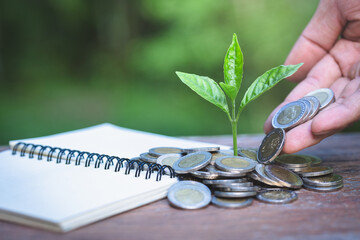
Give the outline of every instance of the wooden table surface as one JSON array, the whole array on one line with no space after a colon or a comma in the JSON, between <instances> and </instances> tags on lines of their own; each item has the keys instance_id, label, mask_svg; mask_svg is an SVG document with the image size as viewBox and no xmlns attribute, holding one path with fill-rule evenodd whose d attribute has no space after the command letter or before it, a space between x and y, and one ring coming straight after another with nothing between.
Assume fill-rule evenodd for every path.
<instances>
[{"instance_id":1,"label":"wooden table surface","mask_svg":"<svg viewBox=\"0 0 360 240\"><path fill-rule=\"evenodd\" d=\"M344 188L339 191L327 193L312 192L302 189L298 191L298 200L290 204L279 205L267 204L255 201L252 206L242 209L223 209L211 205L204 209L187 211L171 208L166 199L138 208L81 228L65 234L58 234L2 221L0 221L0 239L47 239L51 240L62 239L153 239L285 239L360 239L360 133L337 134L315 146L307 149L302 152L317 155L323 159L325 165L333 167L335 172L344 177ZM262 139L263 135L239 136L239 146L258 146ZM222 144L231 145L231 136L221 136L219 137L191 137L191 139Z\"/></svg>"}]
</instances>

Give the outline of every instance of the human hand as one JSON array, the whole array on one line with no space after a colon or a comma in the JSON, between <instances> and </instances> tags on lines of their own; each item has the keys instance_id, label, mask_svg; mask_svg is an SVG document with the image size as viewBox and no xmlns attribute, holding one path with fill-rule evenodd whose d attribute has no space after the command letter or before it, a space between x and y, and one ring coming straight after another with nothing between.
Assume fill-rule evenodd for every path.
<instances>
[{"instance_id":1,"label":"human hand","mask_svg":"<svg viewBox=\"0 0 360 240\"><path fill-rule=\"evenodd\" d=\"M304 62L304 65L288 80L299 83L291 92L287 97L270 115L266 121L263 129L267 133L272 129L271 122L272 117L281 107L290 102L300 99L308 93L319 88L329 88L333 90L337 101L321 111L311 120L294 128L287 132L283 151L287 153L293 153L318 143L323 139L341 130L350 124L360 119L360 15L360 0L339 1L331 0L321 0L317 10L313 17L295 44L288 57L285 63L286 65Z\"/></svg>"}]
</instances>

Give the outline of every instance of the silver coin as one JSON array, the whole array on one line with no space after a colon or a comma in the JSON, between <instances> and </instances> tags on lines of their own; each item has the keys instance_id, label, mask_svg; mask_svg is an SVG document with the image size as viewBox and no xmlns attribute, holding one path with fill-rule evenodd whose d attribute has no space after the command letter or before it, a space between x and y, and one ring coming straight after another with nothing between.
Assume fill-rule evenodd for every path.
<instances>
[{"instance_id":1,"label":"silver coin","mask_svg":"<svg viewBox=\"0 0 360 240\"><path fill-rule=\"evenodd\" d=\"M198 148L192 148L182 149L182 152L188 153L201 152L215 152L220 150L220 147L200 147Z\"/></svg>"},{"instance_id":2,"label":"silver coin","mask_svg":"<svg viewBox=\"0 0 360 240\"><path fill-rule=\"evenodd\" d=\"M258 162L265 164L267 164L274 160L281 152L283 148L285 140L285 133L284 129L279 128L275 128L265 136L258 150L257 155Z\"/></svg>"},{"instance_id":3,"label":"silver coin","mask_svg":"<svg viewBox=\"0 0 360 240\"><path fill-rule=\"evenodd\" d=\"M140 155L140 159L146 162L152 163L156 163L157 159L158 158L154 156L149 154L150 153L143 153L141 154Z\"/></svg>"},{"instance_id":4,"label":"silver coin","mask_svg":"<svg viewBox=\"0 0 360 240\"><path fill-rule=\"evenodd\" d=\"M199 171L190 172L190 174L198 178L205 179L215 179L219 177L219 176L216 172L212 172L197 170Z\"/></svg>"},{"instance_id":5,"label":"silver coin","mask_svg":"<svg viewBox=\"0 0 360 240\"><path fill-rule=\"evenodd\" d=\"M306 171L309 167L298 168L296 167L284 167L294 172L298 173L304 171Z\"/></svg>"},{"instance_id":6,"label":"silver coin","mask_svg":"<svg viewBox=\"0 0 360 240\"><path fill-rule=\"evenodd\" d=\"M253 148L238 147L238 155L244 157L249 158L255 161L257 161L257 149Z\"/></svg>"},{"instance_id":7,"label":"silver coin","mask_svg":"<svg viewBox=\"0 0 360 240\"><path fill-rule=\"evenodd\" d=\"M175 162L183 156L180 154L163 154L165 155L162 155L157 159L156 163L162 165L167 165L171 167L172 167Z\"/></svg>"},{"instance_id":8,"label":"silver coin","mask_svg":"<svg viewBox=\"0 0 360 240\"><path fill-rule=\"evenodd\" d=\"M215 172L216 173L221 177L226 177L231 178L242 177L246 176L246 172L230 172L224 171L217 169L213 166L211 165L209 165L206 167L207 171L211 172Z\"/></svg>"},{"instance_id":9,"label":"silver coin","mask_svg":"<svg viewBox=\"0 0 360 240\"><path fill-rule=\"evenodd\" d=\"M203 183L208 185L221 184L238 183L245 183L247 180L244 178L238 178L236 179L223 179L207 180L203 180Z\"/></svg>"},{"instance_id":10,"label":"silver coin","mask_svg":"<svg viewBox=\"0 0 360 240\"><path fill-rule=\"evenodd\" d=\"M335 101L335 95L333 91L331 89L327 88L320 88L322 89L318 89L307 94L306 96L312 96L316 97L319 101L320 103L320 107L319 109L321 110L329 105Z\"/></svg>"},{"instance_id":11,"label":"silver coin","mask_svg":"<svg viewBox=\"0 0 360 240\"><path fill-rule=\"evenodd\" d=\"M231 172L245 173L250 172L254 170L257 163L254 161L248 158L237 156L224 156L226 157L221 157L216 159L215 164L216 168L217 168L224 171Z\"/></svg>"},{"instance_id":12,"label":"silver coin","mask_svg":"<svg viewBox=\"0 0 360 240\"><path fill-rule=\"evenodd\" d=\"M313 166L311 167L306 168L308 169L302 170L301 172L297 172L303 177L310 177L321 176L333 173L333 168L332 168L328 166Z\"/></svg>"},{"instance_id":13,"label":"silver coin","mask_svg":"<svg viewBox=\"0 0 360 240\"><path fill-rule=\"evenodd\" d=\"M312 191L323 192L327 192L336 191L342 188L343 187L343 183L340 184L332 186L325 187L315 186L310 185L306 184L303 185L304 187L305 188Z\"/></svg>"},{"instance_id":14,"label":"silver coin","mask_svg":"<svg viewBox=\"0 0 360 240\"><path fill-rule=\"evenodd\" d=\"M303 181L302 180L298 175L293 172L292 171L280 166L274 165L266 165L264 169L265 174L272 179L278 182L285 187L292 188L299 188L303 185Z\"/></svg>"},{"instance_id":15,"label":"silver coin","mask_svg":"<svg viewBox=\"0 0 360 240\"><path fill-rule=\"evenodd\" d=\"M216 190L224 192L251 192L255 191L257 192L261 189L257 186L247 186L249 187L243 186L245 187L217 187Z\"/></svg>"},{"instance_id":16,"label":"silver coin","mask_svg":"<svg viewBox=\"0 0 360 240\"><path fill-rule=\"evenodd\" d=\"M228 208L243 208L247 206L250 206L253 202L253 198L247 198L235 199L223 198L219 198L215 196L213 196L211 202L213 204L219 207Z\"/></svg>"},{"instance_id":17,"label":"silver coin","mask_svg":"<svg viewBox=\"0 0 360 240\"><path fill-rule=\"evenodd\" d=\"M319 111L320 109L320 103L318 99L316 97L312 96L306 96L301 99L308 100L311 104L311 110L307 117L308 120L312 119Z\"/></svg>"},{"instance_id":18,"label":"silver coin","mask_svg":"<svg viewBox=\"0 0 360 240\"><path fill-rule=\"evenodd\" d=\"M304 184L313 186L318 187L329 187L339 185L343 183L343 177L337 174L330 174L328 175L316 177L303 177L303 180Z\"/></svg>"},{"instance_id":19,"label":"silver coin","mask_svg":"<svg viewBox=\"0 0 360 240\"><path fill-rule=\"evenodd\" d=\"M296 101L289 103L282 107L274 116L272 120L272 126L275 128L281 128L285 130L290 129L300 124L305 114L306 109L306 105L304 102L300 101Z\"/></svg>"},{"instance_id":20,"label":"silver coin","mask_svg":"<svg viewBox=\"0 0 360 240\"><path fill-rule=\"evenodd\" d=\"M165 154L180 154L182 153L182 149L173 147L157 147L149 149L149 154L153 155L154 156L158 157Z\"/></svg>"},{"instance_id":21,"label":"silver coin","mask_svg":"<svg viewBox=\"0 0 360 240\"><path fill-rule=\"evenodd\" d=\"M172 186L169 190L167 196L169 201L173 206L184 209L198 209L206 206L210 203L211 199L211 193L210 189L203 184L193 181L180 181Z\"/></svg>"},{"instance_id":22,"label":"silver coin","mask_svg":"<svg viewBox=\"0 0 360 240\"><path fill-rule=\"evenodd\" d=\"M292 202L296 200L297 198L297 196L296 192L284 189L275 189L271 190L264 190L258 193L256 197L259 200L264 202L271 203L282 204Z\"/></svg>"},{"instance_id":23,"label":"silver coin","mask_svg":"<svg viewBox=\"0 0 360 240\"><path fill-rule=\"evenodd\" d=\"M230 188L235 187L233 188L242 187L253 187L253 183L251 182L237 182L233 183L221 183L213 184L212 187L217 188Z\"/></svg>"},{"instance_id":24,"label":"silver coin","mask_svg":"<svg viewBox=\"0 0 360 240\"><path fill-rule=\"evenodd\" d=\"M256 172L251 172L249 175L249 177L253 179L254 180L261 182L263 182Z\"/></svg>"},{"instance_id":25,"label":"silver coin","mask_svg":"<svg viewBox=\"0 0 360 240\"><path fill-rule=\"evenodd\" d=\"M282 187L284 186L280 183L270 178L266 175L264 170L265 166L262 164L258 164L255 168L256 176L259 179L254 179L260 181L268 185Z\"/></svg>"},{"instance_id":26,"label":"silver coin","mask_svg":"<svg viewBox=\"0 0 360 240\"><path fill-rule=\"evenodd\" d=\"M189 154L180 158L173 164L173 168L177 174L183 174L195 171L205 167L207 165L208 165L211 159L211 153L207 152L194 152L196 153Z\"/></svg>"},{"instance_id":27,"label":"silver coin","mask_svg":"<svg viewBox=\"0 0 360 240\"><path fill-rule=\"evenodd\" d=\"M256 191L248 192L228 192L218 191L214 191L214 195L218 197L231 198L241 198L254 196L258 193Z\"/></svg>"}]
</instances>

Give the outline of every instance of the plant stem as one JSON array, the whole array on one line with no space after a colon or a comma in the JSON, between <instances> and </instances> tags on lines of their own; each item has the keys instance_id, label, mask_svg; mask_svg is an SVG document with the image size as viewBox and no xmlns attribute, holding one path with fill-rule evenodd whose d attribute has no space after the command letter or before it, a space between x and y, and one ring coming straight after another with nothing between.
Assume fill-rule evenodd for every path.
<instances>
[{"instance_id":1,"label":"plant stem","mask_svg":"<svg viewBox=\"0 0 360 240\"><path fill-rule=\"evenodd\" d=\"M237 142L237 123L238 119L236 117L236 110L235 105L236 107L235 100L233 100L232 103L232 117L231 122L233 138L233 148L234 156L236 156L238 155Z\"/></svg>"},{"instance_id":2,"label":"plant stem","mask_svg":"<svg viewBox=\"0 0 360 240\"><path fill-rule=\"evenodd\" d=\"M232 128L233 140L233 150L234 156L237 156L238 155L237 140L237 121L233 121L232 119L231 124Z\"/></svg>"}]
</instances>

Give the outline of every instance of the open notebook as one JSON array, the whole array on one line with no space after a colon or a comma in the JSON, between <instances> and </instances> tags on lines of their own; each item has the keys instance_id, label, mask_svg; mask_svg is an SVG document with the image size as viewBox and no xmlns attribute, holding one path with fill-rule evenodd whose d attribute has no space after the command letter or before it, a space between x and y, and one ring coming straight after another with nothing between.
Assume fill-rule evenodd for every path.
<instances>
[{"instance_id":1,"label":"open notebook","mask_svg":"<svg viewBox=\"0 0 360 240\"><path fill-rule=\"evenodd\" d=\"M103 124L92 127L43 137L10 141L10 146L15 152L14 156L10 150L0 153L0 219L60 232L65 232L160 199L166 196L168 188L178 180L167 175L162 176L160 181L155 180L158 175L155 171L149 179L145 179L145 171L141 172L139 177L135 177L135 169L130 170L129 174L125 174L126 164L118 171L114 170L116 161L105 168L108 157L104 157L96 169L95 162L99 155L95 155L88 162L88 167L84 166L91 153L96 153L123 158L132 158L154 147L164 146L185 148L209 146L213 145L127 129L110 124ZM75 163L80 152L85 152L82 159ZM26 148L18 142L31 143ZM70 150L78 150L69 158ZM43 148L48 145L52 148ZM38 159L41 154L42 160ZM52 155L51 160L48 155Z\"/></svg>"}]
</instances>

